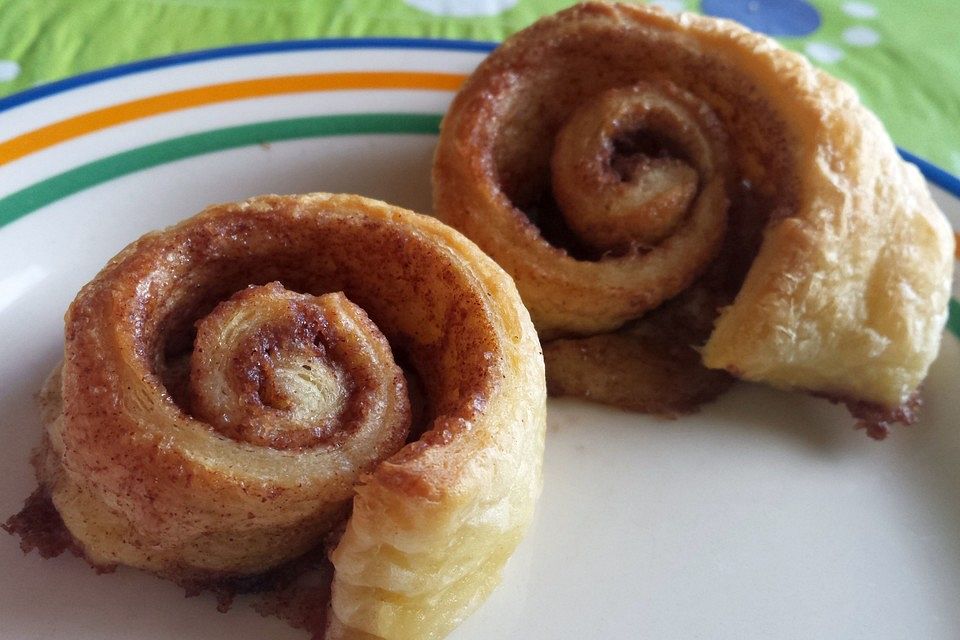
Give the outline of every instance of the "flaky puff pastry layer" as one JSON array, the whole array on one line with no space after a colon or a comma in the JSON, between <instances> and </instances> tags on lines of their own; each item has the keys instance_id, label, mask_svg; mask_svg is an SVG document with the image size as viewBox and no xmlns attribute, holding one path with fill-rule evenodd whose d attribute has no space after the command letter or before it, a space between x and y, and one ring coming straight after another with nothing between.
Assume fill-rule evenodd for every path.
<instances>
[{"instance_id":1,"label":"flaky puff pastry layer","mask_svg":"<svg viewBox=\"0 0 960 640\"><path fill-rule=\"evenodd\" d=\"M548 376L562 392L584 385L563 372L575 369L578 352L593 366L602 354L589 342L607 334L624 340L666 332L647 313L662 303L668 315L706 297L719 315L714 330L680 332L701 351L705 366L780 387L800 389L895 410L917 390L938 350L952 277L953 235L916 169L902 161L879 120L860 103L853 89L766 37L728 21L688 14L672 15L642 6L587 3L548 17L510 38L480 65L456 97L444 121L434 167L435 208L439 217L465 232L512 274L546 345ZM688 213L653 245L644 236L627 251L589 252L593 236L576 237L579 226L611 236L609 219L565 224L557 220L579 214L564 207L571 193L585 190L555 181L581 179L590 187L595 164L621 176L616 189L632 181L652 185L668 195L664 181L690 181L666 162L678 162L697 171L699 182ZM581 147L599 155L572 161L573 170L558 174L556 154L571 146L569 128L592 130L578 123L606 101L618 119L603 144L584 143ZM694 248L675 251L695 233L707 204L715 217L729 216L725 239L719 248L705 239ZM686 141L694 133L718 146L705 157L726 176L724 197L708 192L716 185L694 145ZM646 385L667 397L671 387L642 376L636 380L610 380L608 386L638 385L638 397L648 395ZM629 112L611 101L640 92L654 94ZM676 254L713 262L701 268L674 268ZM577 393L608 396L601 385L589 385ZM601 339L602 353L623 352ZM629 117L637 120L630 130L619 130ZM656 403L640 403L640 408L662 410ZM595 199L626 221L631 218ZM684 409L682 397L668 409Z\"/></svg>"},{"instance_id":2,"label":"flaky puff pastry layer","mask_svg":"<svg viewBox=\"0 0 960 640\"><path fill-rule=\"evenodd\" d=\"M469 240L433 219L358 196L313 194L301 196L265 196L213 207L169 229L146 235L122 251L82 290L66 315L65 360L46 388L49 416L46 452L38 468L41 481L84 554L95 564L127 564L190 583L258 573L296 556L321 542L347 511L353 510L331 557L334 568L328 638L441 638L486 597L529 523L539 491L545 422L543 363L535 331L510 278ZM423 380L425 433L403 445L410 415L403 375L391 358L398 357ZM212 422L203 422L190 413L190 397ZM351 327L361 327L359 338L343 337ZM201 379L182 380L188 369Z\"/></svg>"}]
</instances>

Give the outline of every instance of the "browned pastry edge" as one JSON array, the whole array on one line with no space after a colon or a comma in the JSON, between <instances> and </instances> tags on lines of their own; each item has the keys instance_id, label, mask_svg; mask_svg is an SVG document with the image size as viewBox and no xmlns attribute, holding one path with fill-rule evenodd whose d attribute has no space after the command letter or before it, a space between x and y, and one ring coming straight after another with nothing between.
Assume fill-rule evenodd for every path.
<instances>
[{"instance_id":1,"label":"browned pastry edge","mask_svg":"<svg viewBox=\"0 0 960 640\"><path fill-rule=\"evenodd\" d=\"M902 405L891 408L880 404L817 392L810 393L811 395L824 398L835 404L843 404L856 420L855 429L863 429L869 437L875 440L883 440L888 436L893 425L911 426L919 420L921 410L924 404L921 390L917 389Z\"/></svg>"},{"instance_id":2,"label":"browned pastry edge","mask_svg":"<svg viewBox=\"0 0 960 640\"><path fill-rule=\"evenodd\" d=\"M326 625L327 604L333 575L326 553L326 548L322 545L302 556L274 569L255 575L216 574L212 572L192 581L181 575L172 580L182 587L187 598L209 593L216 598L218 611L224 613L230 609L237 595L255 594L251 606L263 615L280 618L296 628L301 628L320 638ZM67 552L83 560L98 574L113 573L118 566L99 564L90 560L65 526L48 493L43 487L39 487L25 500L23 508L0 525L3 530L20 538L20 548L26 554L36 550L43 559L55 558Z\"/></svg>"}]
</instances>

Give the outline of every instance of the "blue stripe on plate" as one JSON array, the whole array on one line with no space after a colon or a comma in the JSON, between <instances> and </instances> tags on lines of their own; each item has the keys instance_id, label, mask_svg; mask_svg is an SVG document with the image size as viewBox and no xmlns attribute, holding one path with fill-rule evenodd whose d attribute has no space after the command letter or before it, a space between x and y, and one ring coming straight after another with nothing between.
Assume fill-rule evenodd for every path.
<instances>
[{"instance_id":1,"label":"blue stripe on plate","mask_svg":"<svg viewBox=\"0 0 960 640\"><path fill-rule=\"evenodd\" d=\"M216 59L260 54L310 50L353 49L373 49L378 48L450 50L486 53L494 49L498 43L480 41L407 38L343 38L339 39L312 39L265 42L201 50L142 60L80 74L12 94L0 100L0 113L33 101L73 89L120 77L157 69Z\"/></svg>"},{"instance_id":2,"label":"blue stripe on plate","mask_svg":"<svg viewBox=\"0 0 960 640\"><path fill-rule=\"evenodd\" d=\"M903 158L917 166L926 179L954 195L960 198L960 178L937 166L903 149L898 147L898 151Z\"/></svg>"}]
</instances>

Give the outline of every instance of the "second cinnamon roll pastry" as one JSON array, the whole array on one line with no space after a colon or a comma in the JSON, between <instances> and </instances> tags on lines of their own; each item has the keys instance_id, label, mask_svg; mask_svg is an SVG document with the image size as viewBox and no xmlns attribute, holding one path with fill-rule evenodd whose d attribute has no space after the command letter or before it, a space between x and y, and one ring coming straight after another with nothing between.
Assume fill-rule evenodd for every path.
<instances>
[{"instance_id":1,"label":"second cinnamon roll pastry","mask_svg":"<svg viewBox=\"0 0 960 640\"><path fill-rule=\"evenodd\" d=\"M916 169L902 161L879 121L860 102L852 89L766 37L727 21L687 14L675 16L643 6L586 3L544 19L507 40L480 65L459 92L445 118L434 164L434 202L437 215L472 238L513 276L545 344L548 384L552 393L577 395L634 409L671 414L690 410L721 392L736 377L809 392L846 402L873 435L882 436L891 420L910 421L919 386L939 348L952 275L953 235Z\"/></svg>"}]
</instances>

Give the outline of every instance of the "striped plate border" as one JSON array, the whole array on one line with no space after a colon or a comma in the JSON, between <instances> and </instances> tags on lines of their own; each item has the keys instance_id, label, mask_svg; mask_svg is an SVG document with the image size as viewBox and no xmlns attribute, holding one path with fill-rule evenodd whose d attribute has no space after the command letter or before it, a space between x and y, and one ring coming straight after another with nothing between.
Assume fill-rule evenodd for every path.
<instances>
[{"instance_id":1,"label":"striped plate border","mask_svg":"<svg viewBox=\"0 0 960 640\"><path fill-rule=\"evenodd\" d=\"M0 227L44 206L82 190L134 172L192 156L266 142L343 135L384 134L437 134L442 113L352 113L270 121L212 130L145 145L75 167L0 198ZM436 73L392 72L358 72L276 77L212 85L153 96L92 111L17 136L0 142L0 165L72 138L139 118L201 105L265 95L310 91L374 88L379 89L425 89L455 91L464 76ZM417 49L489 53L497 43L460 40L387 38L315 39L257 43L203 50L138 61L82 74L0 98L0 113L51 96L112 79L159 69L219 59L298 51L344 49ZM960 178L901 148L901 156L918 167L928 180L960 199ZM948 329L960 339L960 301L951 298Z\"/></svg>"}]
</instances>

